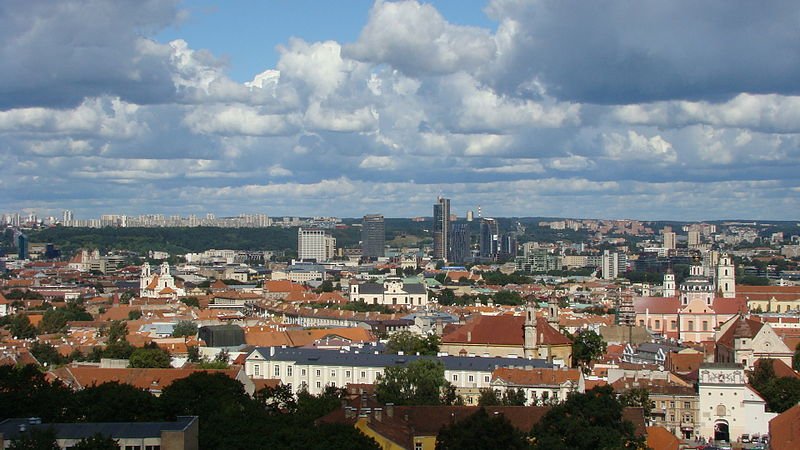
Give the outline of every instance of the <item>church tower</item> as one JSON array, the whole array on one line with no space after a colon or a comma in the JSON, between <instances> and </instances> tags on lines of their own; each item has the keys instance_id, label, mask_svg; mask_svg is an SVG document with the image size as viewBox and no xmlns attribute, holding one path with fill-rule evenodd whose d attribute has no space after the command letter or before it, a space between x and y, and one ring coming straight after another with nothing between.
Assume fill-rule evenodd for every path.
<instances>
[{"instance_id":1,"label":"church tower","mask_svg":"<svg viewBox=\"0 0 800 450\"><path fill-rule=\"evenodd\" d=\"M729 254L725 253L720 256L717 268L716 285L716 290L724 298L735 298L735 268L732 259Z\"/></svg>"},{"instance_id":2,"label":"church tower","mask_svg":"<svg viewBox=\"0 0 800 450\"><path fill-rule=\"evenodd\" d=\"M538 357L537 333L536 324L536 317L534 307L532 303L528 303L525 310L524 337L524 358L531 359Z\"/></svg>"},{"instance_id":3,"label":"church tower","mask_svg":"<svg viewBox=\"0 0 800 450\"><path fill-rule=\"evenodd\" d=\"M555 296L551 296L548 301L548 322L552 324L557 328L559 320L559 304L558 300Z\"/></svg>"},{"instance_id":4,"label":"church tower","mask_svg":"<svg viewBox=\"0 0 800 450\"><path fill-rule=\"evenodd\" d=\"M141 268L140 281L140 293L145 289L146 289L151 280L151 269L149 263L145 262Z\"/></svg>"},{"instance_id":5,"label":"church tower","mask_svg":"<svg viewBox=\"0 0 800 450\"><path fill-rule=\"evenodd\" d=\"M663 286L662 290L663 294L662 293L663 297L674 297L676 294L675 276L671 269L668 269L664 276Z\"/></svg>"}]
</instances>

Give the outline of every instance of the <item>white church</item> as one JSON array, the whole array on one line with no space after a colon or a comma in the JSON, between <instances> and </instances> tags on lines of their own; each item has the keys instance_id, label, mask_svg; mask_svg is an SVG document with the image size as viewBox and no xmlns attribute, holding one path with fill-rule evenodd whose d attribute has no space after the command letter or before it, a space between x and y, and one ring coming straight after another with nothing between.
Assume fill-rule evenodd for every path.
<instances>
[{"instance_id":1,"label":"white church","mask_svg":"<svg viewBox=\"0 0 800 450\"><path fill-rule=\"evenodd\" d=\"M145 298L161 298L176 299L185 295L185 289L176 285L174 277L170 273L170 268L169 263L165 262L161 264L159 272L152 272L149 263L144 263L141 270L140 279L140 297Z\"/></svg>"}]
</instances>

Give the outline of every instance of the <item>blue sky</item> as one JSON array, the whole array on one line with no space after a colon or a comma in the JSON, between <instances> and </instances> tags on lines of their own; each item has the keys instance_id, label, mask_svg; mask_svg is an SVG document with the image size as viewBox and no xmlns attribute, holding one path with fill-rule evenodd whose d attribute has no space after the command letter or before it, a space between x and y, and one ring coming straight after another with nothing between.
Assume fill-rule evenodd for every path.
<instances>
[{"instance_id":1,"label":"blue sky","mask_svg":"<svg viewBox=\"0 0 800 450\"><path fill-rule=\"evenodd\" d=\"M542 216L698 220L745 218L797 220L800 200L800 10L792 0L759 4L725 0L664 2L519 0L453 1L332 1L12 0L0 3L0 180L0 214L21 211L56 216L65 208L84 218L105 214L238 214L359 216L378 212L390 217L428 216L437 195L450 196L453 213L462 215L480 205L487 216Z\"/></svg>"}]
</instances>

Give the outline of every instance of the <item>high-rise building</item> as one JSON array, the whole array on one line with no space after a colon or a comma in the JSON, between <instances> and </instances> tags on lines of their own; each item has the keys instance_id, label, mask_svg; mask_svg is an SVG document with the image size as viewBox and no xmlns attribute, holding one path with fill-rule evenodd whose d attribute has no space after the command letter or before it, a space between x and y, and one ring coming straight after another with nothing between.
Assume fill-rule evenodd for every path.
<instances>
[{"instance_id":1,"label":"high-rise building","mask_svg":"<svg viewBox=\"0 0 800 450\"><path fill-rule=\"evenodd\" d=\"M362 258L376 259L385 256L385 231L384 216L377 214L372 214L363 216L361 237L362 243Z\"/></svg>"},{"instance_id":2,"label":"high-rise building","mask_svg":"<svg viewBox=\"0 0 800 450\"><path fill-rule=\"evenodd\" d=\"M498 254L499 234L499 229L497 221L492 218L482 218L480 225L480 254L481 258L495 260Z\"/></svg>"},{"instance_id":3,"label":"high-rise building","mask_svg":"<svg viewBox=\"0 0 800 450\"><path fill-rule=\"evenodd\" d=\"M504 258L515 258L517 254L517 236L515 232L510 232L502 235L499 246L499 255Z\"/></svg>"},{"instance_id":4,"label":"high-rise building","mask_svg":"<svg viewBox=\"0 0 800 450\"><path fill-rule=\"evenodd\" d=\"M326 230L318 229L310 229L298 228L298 259L303 260L314 260L318 262L328 261L333 258L335 251L336 239L327 234Z\"/></svg>"},{"instance_id":5,"label":"high-rise building","mask_svg":"<svg viewBox=\"0 0 800 450\"><path fill-rule=\"evenodd\" d=\"M676 250L676 233L672 231L672 227L666 226L663 231L664 248L668 250Z\"/></svg>"},{"instance_id":6,"label":"high-rise building","mask_svg":"<svg viewBox=\"0 0 800 450\"><path fill-rule=\"evenodd\" d=\"M698 230L690 229L687 235L688 239L687 243L689 248L701 245L701 232Z\"/></svg>"},{"instance_id":7,"label":"high-rise building","mask_svg":"<svg viewBox=\"0 0 800 450\"><path fill-rule=\"evenodd\" d=\"M464 223L456 223L452 225L451 236L450 261L454 263L463 263L469 261L471 258L470 245L470 237L468 224Z\"/></svg>"},{"instance_id":8,"label":"high-rise building","mask_svg":"<svg viewBox=\"0 0 800 450\"><path fill-rule=\"evenodd\" d=\"M18 260L27 260L29 256L29 252L28 239L25 234L20 233L17 238L18 256Z\"/></svg>"},{"instance_id":9,"label":"high-rise building","mask_svg":"<svg viewBox=\"0 0 800 450\"><path fill-rule=\"evenodd\" d=\"M466 214L466 221L468 222L472 222L474 219L474 213L472 210L468 210Z\"/></svg>"},{"instance_id":10,"label":"high-rise building","mask_svg":"<svg viewBox=\"0 0 800 450\"><path fill-rule=\"evenodd\" d=\"M609 250L605 250L602 256L602 278L608 280L612 280L617 278L619 274L620 268L619 253L615 252L610 252Z\"/></svg>"},{"instance_id":11,"label":"high-rise building","mask_svg":"<svg viewBox=\"0 0 800 450\"><path fill-rule=\"evenodd\" d=\"M449 260L450 237L449 239L450 225L450 200L442 197L438 197L437 202L433 207L433 259Z\"/></svg>"}]
</instances>

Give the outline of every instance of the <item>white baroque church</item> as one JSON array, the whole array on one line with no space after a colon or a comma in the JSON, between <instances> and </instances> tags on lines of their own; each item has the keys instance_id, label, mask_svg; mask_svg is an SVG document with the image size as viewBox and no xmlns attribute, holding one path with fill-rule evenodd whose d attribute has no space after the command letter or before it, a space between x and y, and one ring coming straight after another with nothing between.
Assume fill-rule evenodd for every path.
<instances>
[{"instance_id":1,"label":"white baroque church","mask_svg":"<svg viewBox=\"0 0 800 450\"><path fill-rule=\"evenodd\" d=\"M179 297L185 296L185 289L176 285L174 277L170 273L170 265L166 262L162 262L159 272L152 272L149 263L144 263L141 270L140 279L140 297L145 298L168 298L175 299Z\"/></svg>"}]
</instances>

